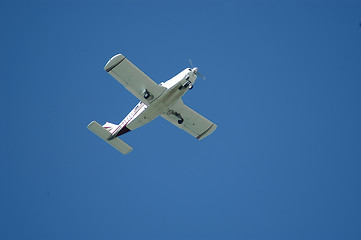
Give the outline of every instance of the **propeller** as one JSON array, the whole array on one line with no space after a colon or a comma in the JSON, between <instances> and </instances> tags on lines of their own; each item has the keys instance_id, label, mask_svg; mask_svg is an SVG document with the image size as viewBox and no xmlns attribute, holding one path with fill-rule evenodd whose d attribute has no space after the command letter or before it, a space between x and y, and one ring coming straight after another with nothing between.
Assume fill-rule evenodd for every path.
<instances>
[{"instance_id":1,"label":"propeller","mask_svg":"<svg viewBox=\"0 0 361 240\"><path fill-rule=\"evenodd\" d=\"M194 69L196 70L194 71L196 75L200 77L205 80L206 80L206 77L199 72L198 73L198 68L195 68L193 64L191 59L188 59L190 64L193 70Z\"/></svg>"}]
</instances>

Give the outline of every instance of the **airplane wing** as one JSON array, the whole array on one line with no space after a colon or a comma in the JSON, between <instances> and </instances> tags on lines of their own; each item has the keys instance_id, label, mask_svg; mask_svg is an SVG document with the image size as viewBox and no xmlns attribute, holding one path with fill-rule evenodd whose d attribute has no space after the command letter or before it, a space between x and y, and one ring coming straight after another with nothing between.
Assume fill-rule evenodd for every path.
<instances>
[{"instance_id":1,"label":"airplane wing","mask_svg":"<svg viewBox=\"0 0 361 240\"><path fill-rule=\"evenodd\" d=\"M175 103L168 112L160 115L165 119L172 123L179 128L184 130L193 136L200 140L211 134L217 127L217 125L213 123L184 104L181 99ZM179 114L184 120L182 124L178 123L179 118L173 113Z\"/></svg>"},{"instance_id":2,"label":"airplane wing","mask_svg":"<svg viewBox=\"0 0 361 240\"><path fill-rule=\"evenodd\" d=\"M111 58L108 62L104 68L105 70L141 101L144 102L148 105L153 101L159 97L167 88L161 86L157 84L121 54L118 54ZM145 98L145 94L146 90L149 94L149 97Z\"/></svg>"}]
</instances>

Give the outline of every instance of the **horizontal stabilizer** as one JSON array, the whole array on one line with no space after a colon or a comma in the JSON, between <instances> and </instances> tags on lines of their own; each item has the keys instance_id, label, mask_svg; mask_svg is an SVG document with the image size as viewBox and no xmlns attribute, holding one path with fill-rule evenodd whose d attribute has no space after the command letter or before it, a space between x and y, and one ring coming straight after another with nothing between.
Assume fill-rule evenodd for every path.
<instances>
[{"instance_id":1,"label":"horizontal stabilizer","mask_svg":"<svg viewBox=\"0 0 361 240\"><path fill-rule=\"evenodd\" d=\"M111 145L119 151L124 154L127 154L133 150L134 149L120 139L119 138L115 138L111 140L108 140L108 139L111 135L112 134L95 121L93 121L88 125L88 129L95 133L98 136Z\"/></svg>"}]
</instances>

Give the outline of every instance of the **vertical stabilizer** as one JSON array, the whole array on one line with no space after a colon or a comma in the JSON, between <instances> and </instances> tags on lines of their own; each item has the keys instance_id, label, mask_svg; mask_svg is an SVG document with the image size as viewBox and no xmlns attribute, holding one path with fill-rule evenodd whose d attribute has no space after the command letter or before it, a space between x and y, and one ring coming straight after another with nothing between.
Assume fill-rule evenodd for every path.
<instances>
[{"instance_id":1,"label":"vertical stabilizer","mask_svg":"<svg viewBox=\"0 0 361 240\"><path fill-rule=\"evenodd\" d=\"M112 134L116 131L119 125L113 124L109 122L106 122L102 127L108 131Z\"/></svg>"}]
</instances>

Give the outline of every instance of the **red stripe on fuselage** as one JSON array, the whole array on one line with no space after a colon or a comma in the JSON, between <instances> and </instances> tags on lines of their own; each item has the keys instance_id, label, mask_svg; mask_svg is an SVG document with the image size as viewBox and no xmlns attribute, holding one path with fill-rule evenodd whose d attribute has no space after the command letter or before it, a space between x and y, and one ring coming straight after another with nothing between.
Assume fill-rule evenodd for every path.
<instances>
[{"instance_id":1,"label":"red stripe on fuselage","mask_svg":"<svg viewBox=\"0 0 361 240\"><path fill-rule=\"evenodd\" d=\"M120 125L118 128L121 127L120 131L117 133L115 137L117 137L126 133L130 131L132 131L126 127L128 123L132 120L133 120L133 118L145 104L145 103L142 102L140 105L135 107L136 108L131 111L135 110L132 117L122 126ZM117 128L116 130L115 133L118 130Z\"/></svg>"}]
</instances>

